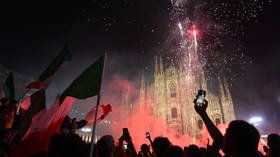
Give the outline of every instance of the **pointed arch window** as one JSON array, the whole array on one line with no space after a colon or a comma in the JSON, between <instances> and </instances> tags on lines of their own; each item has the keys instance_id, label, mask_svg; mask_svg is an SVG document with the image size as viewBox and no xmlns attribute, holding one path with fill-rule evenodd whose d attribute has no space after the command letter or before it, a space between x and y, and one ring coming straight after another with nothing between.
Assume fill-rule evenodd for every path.
<instances>
[{"instance_id":1,"label":"pointed arch window","mask_svg":"<svg viewBox=\"0 0 280 157\"><path fill-rule=\"evenodd\" d=\"M173 82L170 86L170 97L176 97L176 86Z\"/></svg>"},{"instance_id":2,"label":"pointed arch window","mask_svg":"<svg viewBox=\"0 0 280 157\"><path fill-rule=\"evenodd\" d=\"M200 130L204 129L203 128L203 122L200 118L197 122L198 128Z\"/></svg>"},{"instance_id":3,"label":"pointed arch window","mask_svg":"<svg viewBox=\"0 0 280 157\"><path fill-rule=\"evenodd\" d=\"M177 109L175 107L171 109L171 117L173 118L177 118Z\"/></svg>"},{"instance_id":4,"label":"pointed arch window","mask_svg":"<svg viewBox=\"0 0 280 157\"><path fill-rule=\"evenodd\" d=\"M171 70L169 73L170 78L171 77L175 76L175 71Z\"/></svg>"}]
</instances>

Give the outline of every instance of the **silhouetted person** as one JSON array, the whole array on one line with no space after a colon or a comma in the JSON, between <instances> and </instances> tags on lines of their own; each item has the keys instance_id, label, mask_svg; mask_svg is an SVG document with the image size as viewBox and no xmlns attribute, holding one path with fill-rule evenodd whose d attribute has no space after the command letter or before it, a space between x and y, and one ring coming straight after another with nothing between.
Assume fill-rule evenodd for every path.
<instances>
[{"instance_id":1,"label":"silhouetted person","mask_svg":"<svg viewBox=\"0 0 280 157\"><path fill-rule=\"evenodd\" d=\"M202 154L200 148L196 145L189 145L189 147L185 147L184 150L187 157L202 157Z\"/></svg>"},{"instance_id":2,"label":"silhouetted person","mask_svg":"<svg viewBox=\"0 0 280 157\"><path fill-rule=\"evenodd\" d=\"M75 134L75 133L77 129L77 123L76 118L73 118L70 125L70 134Z\"/></svg>"},{"instance_id":3,"label":"silhouetted person","mask_svg":"<svg viewBox=\"0 0 280 157\"><path fill-rule=\"evenodd\" d=\"M164 157L164 155L171 145L171 143L168 138L164 137L158 137L156 138L155 138L152 144L153 152L154 153L156 154L156 157Z\"/></svg>"},{"instance_id":4,"label":"silhouetted person","mask_svg":"<svg viewBox=\"0 0 280 157\"><path fill-rule=\"evenodd\" d=\"M206 112L206 109L209 103L205 100L203 104L199 105L194 105L194 107L196 111L201 117L205 124L212 138L216 141L218 146L223 150L227 157L254 157L258 156L258 152L257 150L260 137L259 133L256 128L252 125L244 121L240 120L236 120L231 122L228 127L224 137L222 134L214 124L209 117Z\"/></svg>"},{"instance_id":5,"label":"silhouetted person","mask_svg":"<svg viewBox=\"0 0 280 157\"><path fill-rule=\"evenodd\" d=\"M50 142L49 146L48 157L83 157L87 156L86 146L85 144L78 135L60 134L62 135L56 135L52 136Z\"/></svg>"},{"instance_id":6,"label":"silhouetted person","mask_svg":"<svg viewBox=\"0 0 280 157\"><path fill-rule=\"evenodd\" d=\"M280 157L280 136L277 134L270 134L267 139L267 141L268 149L266 153L267 153L266 156L269 157Z\"/></svg>"},{"instance_id":7,"label":"silhouetted person","mask_svg":"<svg viewBox=\"0 0 280 157\"><path fill-rule=\"evenodd\" d=\"M206 155L204 156L209 157L221 157L221 154L219 152L220 148L219 147L216 143L217 142L213 141L212 146L211 144L210 146L208 141Z\"/></svg>"},{"instance_id":8,"label":"silhouetted person","mask_svg":"<svg viewBox=\"0 0 280 157\"><path fill-rule=\"evenodd\" d=\"M145 144L142 144L141 147L141 153L143 157L150 157L151 155L150 149L149 145Z\"/></svg>"},{"instance_id":9,"label":"silhouetted person","mask_svg":"<svg viewBox=\"0 0 280 157\"><path fill-rule=\"evenodd\" d=\"M120 136L118 143L119 141L119 145L116 149L115 153L115 157L121 156L136 157L137 157L137 153L134 146L133 142L128 129L127 128L123 128L123 133L121 137ZM123 146L124 140L127 144L127 149L125 150L123 150Z\"/></svg>"},{"instance_id":10,"label":"silhouetted person","mask_svg":"<svg viewBox=\"0 0 280 157\"><path fill-rule=\"evenodd\" d=\"M102 137L98 140L96 148L97 148L97 151L96 152L98 157L113 157L114 155L114 151L115 147L114 144L114 140L112 136L110 135L106 135Z\"/></svg>"},{"instance_id":11,"label":"silhouetted person","mask_svg":"<svg viewBox=\"0 0 280 157\"><path fill-rule=\"evenodd\" d=\"M184 152L182 148L178 146L170 146L166 152L167 153L163 156L168 157L184 157Z\"/></svg>"}]
</instances>

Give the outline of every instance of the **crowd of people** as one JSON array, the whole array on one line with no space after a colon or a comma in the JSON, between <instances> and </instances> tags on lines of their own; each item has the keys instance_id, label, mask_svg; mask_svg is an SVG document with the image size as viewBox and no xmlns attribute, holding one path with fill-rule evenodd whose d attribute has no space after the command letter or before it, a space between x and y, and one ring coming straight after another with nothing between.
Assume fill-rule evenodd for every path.
<instances>
[{"instance_id":1,"label":"crowd of people","mask_svg":"<svg viewBox=\"0 0 280 157\"><path fill-rule=\"evenodd\" d=\"M183 148L172 144L168 137L157 137L153 140L150 140L149 144L142 144L139 152L137 152L129 132L125 127L123 130L123 134L117 141L110 135L106 135L100 138L94 146L93 156L98 157L220 157L224 155L226 157L260 157L264 156L269 157L280 157L280 136L277 134L270 134L267 139L267 146L264 147L265 155L258 151L258 146L260 139L260 135L257 129L253 125L241 120L235 120L230 123L224 136L222 134L210 119L206 111L208 104L209 103L205 100L203 104L199 105L194 105L194 109L198 113L205 124L213 140L212 145L208 144L206 148L195 145L190 145ZM73 123L70 128L70 133L63 133L52 136L52 137L49 143L49 147L47 152L39 152L33 155L33 157L67 157L71 156L84 157L89 156L91 145L86 143L77 135L73 133L77 126L74 118L71 124ZM0 135L0 157L4 157L9 156L9 153L13 151L12 147L9 144L9 131L1 131Z\"/></svg>"}]
</instances>

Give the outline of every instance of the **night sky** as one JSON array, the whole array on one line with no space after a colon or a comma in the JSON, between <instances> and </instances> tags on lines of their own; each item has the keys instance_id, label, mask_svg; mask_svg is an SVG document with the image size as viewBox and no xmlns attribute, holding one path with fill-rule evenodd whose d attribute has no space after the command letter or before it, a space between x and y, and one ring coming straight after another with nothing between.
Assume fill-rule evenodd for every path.
<instances>
[{"instance_id":1,"label":"night sky","mask_svg":"<svg viewBox=\"0 0 280 157\"><path fill-rule=\"evenodd\" d=\"M51 91L62 91L76 75L84 68L93 62L97 57L105 52L108 52L107 80L116 73L132 80L138 80L142 69L152 69L153 55L160 55L167 56L160 51L170 33L170 25L177 25L172 20L171 2L162 0L85 0L32 1L8 2L1 4L0 47L0 63L11 70L36 79L63 46L68 43L73 55L73 62L57 74L48 94L54 97L56 93ZM262 7L255 18L244 18L240 23L233 23L224 17L214 18L215 14L208 18L219 24L226 23L230 34L235 34L230 38L220 37L219 41L224 44L224 50L220 52L218 56L225 55L232 59L227 66L228 71L227 76L230 81L238 118L246 119L254 115L261 115L267 123L275 125L280 122L280 68L280 38L279 6L274 2L264 0ZM203 0L194 1L189 0L184 8L186 13L178 18L183 19L187 16L198 24L202 31L205 20L201 20L198 11L206 12L216 5L214 0L212 5L200 10L194 9L196 4L204 2ZM224 2L230 6L243 0L222 0L218 3ZM209 40L209 32L201 35L201 40L205 45ZM242 24L242 30L238 26ZM215 57L211 59L219 61ZM239 20L231 17L234 21Z\"/></svg>"}]
</instances>

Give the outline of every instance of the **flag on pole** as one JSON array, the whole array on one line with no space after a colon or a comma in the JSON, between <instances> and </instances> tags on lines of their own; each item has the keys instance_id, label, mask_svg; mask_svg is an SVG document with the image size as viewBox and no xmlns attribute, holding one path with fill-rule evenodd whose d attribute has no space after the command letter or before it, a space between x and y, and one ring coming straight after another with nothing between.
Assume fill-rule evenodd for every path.
<instances>
[{"instance_id":1,"label":"flag on pole","mask_svg":"<svg viewBox=\"0 0 280 157\"><path fill-rule=\"evenodd\" d=\"M46 89L49 85L51 82L52 76L57 72L60 67L64 66L65 63L71 61L72 59L71 53L70 52L67 46L65 46L51 63L47 68L39 77L39 79L33 82L29 83L26 87L26 88L41 89Z\"/></svg>"},{"instance_id":2,"label":"flag on pole","mask_svg":"<svg viewBox=\"0 0 280 157\"><path fill-rule=\"evenodd\" d=\"M60 103L62 103L64 99L68 96L70 96L79 99L85 99L99 94L101 86L101 82L103 73L103 67L105 59L105 55L103 56L102 56L94 63L89 67L74 80L71 84L62 94L60 98Z\"/></svg>"},{"instance_id":3,"label":"flag on pole","mask_svg":"<svg viewBox=\"0 0 280 157\"><path fill-rule=\"evenodd\" d=\"M31 104L27 111L26 112L22 120L20 121L18 133L19 137L23 137L28 129L29 129L32 119L37 113L46 108L45 103L45 92L44 90L40 90L31 95Z\"/></svg>"},{"instance_id":4,"label":"flag on pole","mask_svg":"<svg viewBox=\"0 0 280 157\"><path fill-rule=\"evenodd\" d=\"M47 151L48 146L50 138L56 133L60 133L60 127L65 117L71 109L77 98L78 99L85 99L92 96L99 94L101 86L101 82L103 73L103 67L105 59L105 56L102 56L75 79L65 91L61 95L57 101L52 105L50 109L45 112L42 116L35 116L32 121L32 124L28 132L21 142L20 142L11 156L23 155L23 157L26 156L31 155L37 152L43 151ZM32 107L30 105L29 109Z\"/></svg>"},{"instance_id":5,"label":"flag on pole","mask_svg":"<svg viewBox=\"0 0 280 157\"><path fill-rule=\"evenodd\" d=\"M2 88L2 93L3 91L2 97L6 98L10 100L15 100L15 92L14 81L13 74L14 73L10 72Z\"/></svg>"},{"instance_id":6,"label":"flag on pole","mask_svg":"<svg viewBox=\"0 0 280 157\"><path fill-rule=\"evenodd\" d=\"M50 140L53 135L60 133L60 127L65 117L71 109L76 100L75 98L71 97L67 97L60 106L59 103L59 99L56 99L56 100L52 106L47 110L43 112L42 111L35 116L33 117L31 125L29 129L25 135L22 139L22 140L15 148L12 152L10 156L13 157L21 156L22 157L28 157L43 151L47 153Z\"/></svg>"},{"instance_id":7,"label":"flag on pole","mask_svg":"<svg viewBox=\"0 0 280 157\"><path fill-rule=\"evenodd\" d=\"M57 112L58 112L60 106L59 105L59 101L58 96L53 104L52 104L48 110L44 111L43 110L37 114L32 118L32 121L30 126L28 130L23 138L23 140L27 137L37 132L40 132L49 127L56 113Z\"/></svg>"},{"instance_id":8,"label":"flag on pole","mask_svg":"<svg viewBox=\"0 0 280 157\"><path fill-rule=\"evenodd\" d=\"M103 104L102 104L99 109L100 111L101 109L101 111L97 113L101 113L100 114L97 119L97 122L101 122L111 111L112 113L112 108L110 104L105 105ZM85 117L86 122L87 120L87 125L93 125L94 121L94 117L96 110L96 106L94 106L87 114Z\"/></svg>"}]
</instances>

